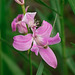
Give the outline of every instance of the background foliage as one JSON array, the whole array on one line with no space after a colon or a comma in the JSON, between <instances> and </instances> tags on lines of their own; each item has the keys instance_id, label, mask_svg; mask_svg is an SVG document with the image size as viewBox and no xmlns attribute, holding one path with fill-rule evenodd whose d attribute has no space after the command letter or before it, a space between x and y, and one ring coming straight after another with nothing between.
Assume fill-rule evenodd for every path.
<instances>
[{"instance_id":1,"label":"background foliage","mask_svg":"<svg viewBox=\"0 0 75 75\"><path fill-rule=\"evenodd\" d=\"M33 53L31 53L32 57L33 74L34 75L75 75L75 43L74 45L75 41L75 0L25 0L26 2L26 6L28 5L31 7L27 10L32 12L35 11L37 12L37 14L36 18L40 21L40 26L43 20L45 20L52 24L53 26L56 15L58 15L57 16L54 28L52 35L53 36L58 32L59 32L61 37L64 40L60 43L55 45L50 46L56 55L58 62L58 67L55 69L54 69L49 66L41 59L40 55L37 56ZM13 0L0 0L0 35L1 33L0 38L0 69L1 75L29 75L29 57L27 52L20 52L16 50L12 47L13 37L14 36L20 33L16 32L12 32L11 25L12 20L19 14L22 14L22 10L20 6ZM63 57L63 46L62 48L63 41L65 41L64 46L65 44L65 60L66 68L65 70L65 65L62 64L64 64ZM62 31L64 31L64 36L62 35ZM62 1L64 4L63 8L62 6ZM64 9L64 13L63 11Z\"/></svg>"}]
</instances>

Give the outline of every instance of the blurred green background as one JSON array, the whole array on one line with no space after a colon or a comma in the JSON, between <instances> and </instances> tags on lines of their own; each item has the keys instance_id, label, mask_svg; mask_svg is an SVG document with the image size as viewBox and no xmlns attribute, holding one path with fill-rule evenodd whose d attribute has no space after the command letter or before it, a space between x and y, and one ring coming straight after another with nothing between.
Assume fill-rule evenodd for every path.
<instances>
[{"instance_id":1,"label":"blurred green background","mask_svg":"<svg viewBox=\"0 0 75 75\"><path fill-rule=\"evenodd\" d=\"M13 39L14 36L21 33L16 32L12 32L11 25L11 23L15 17L19 14L22 14L22 10L20 5L19 5L13 0L0 0L0 75L30 75L29 68L29 58L27 50L26 52L20 52L16 50L12 47ZM58 44L50 46L54 52L56 56L58 61L58 65L56 69L54 69L49 66L44 62L42 66L39 66L39 65L42 59L39 54L37 57L34 53L31 53L32 62L33 74L34 75L36 75L38 68L39 67L41 68L39 69L42 73L43 74L39 73L37 75L75 75L75 43L74 45L75 41L75 14L74 16L75 12L75 0L64 0L64 10L63 14L64 13L63 17L64 23L64 30L63 30L65 33L65 47L66 45L65 50L65 61L67 68L67 73L63 73L65 68L66 67L63 67L64 62L63 61L64 57L63 59L62 42ZM37 12L36 19L40 21L40 26L43 20L45 20L52 24L53 25L56 15L57 14L56 22L55 25L52 35L53 37L58 31L60 34L61 38L63 37L61 31L62 27L61 26L61 21L60 21L62 17L62 16L58 15L61 14L61 10L62 6L61 5L63 0L25 0L25 6L29 5L30 6L28 10L30 12L35 12L35 11Z\"/></svg>"}]
</instances>

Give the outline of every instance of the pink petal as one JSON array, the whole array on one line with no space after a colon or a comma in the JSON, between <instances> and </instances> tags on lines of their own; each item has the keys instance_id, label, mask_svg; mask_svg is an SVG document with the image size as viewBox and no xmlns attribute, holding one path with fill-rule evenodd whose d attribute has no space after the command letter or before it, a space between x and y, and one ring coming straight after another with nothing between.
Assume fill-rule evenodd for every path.
<instances>
[{"instance_id":1,"label":"pink petal","mask_svg":"<svg viewBox=\"0 0 75 75\"><path fill-rule=\"evenodd\" d=\"M51 45L59 43L61 40L59 36L59 33L57 33L55 37L50 37L48 40L48 44Z\"/></svg>"},{"instance_id":2,"label":"pink petal","mask_svg":"<svg viewBox=\"0 0 75 75\"><path fill-rule=\"evenodd\" d=\"M22 20L24 16L23 14L20 14L16 17L17 21L17 22L22 21Z\"/></svg>"},{"instance_id":3,"label":"pink petal","mask_svg":"<svg viewBox=\"0 0 75 75\"><path fill-rule=\"evenodd\" d=\"M35 39L35 40L37 44L37 45L42 46L49 44L48 43L47 38L43 38L39 36L38 35Z\"/></svg>"},{"instance_id":4,"label":"pink petal","mask_svg":"<svg viewBox=\"0 0 75 75\"><path fill-rule=\"evenodd\" d=\"M16 31L16 17L11 24L12 30L12 31Z\"/></svg>"},{"instance_id":5,"label":"pink petal","mask_svg":"<svg viewBox=\"0 0 75 75\"><path fill-rule=\"evenodd\" d=\"M38 55L39 49L35 41L34 41L33 45L31 49L32 52L35 52L36 55Z\"/></svg>"},{"instance_id":6,"label":"pink petal","mask_svg":"<svg viewBox=\"0 0 75 75\"><path fill-rule=\"evenodd\" d=\"M52 50L48 47L47 49L41 48L40 48L39 52L44 61L50 66L54 68L58 67L57 66L57 60L55 55Z\"/></svg>"},{"instance_id":7,"label":"pink petal","mask_svg":"<svg viewBox=\"0 0 75 75\"><path fill-rule=\"evenodd\" d=\"M29 7L28 5L25 10L27 13L27 11Z\"/></svg>"},{"instance_id":8,"label":"pink petal","mask_svg":"<svg viewBox=\"0 0 75 75\"><path fill-rule=\"evenodd\" d=\"M16 31L17 25L20 21L21 22L22 19L24 15L23 14L19 14L13 21L11 25L12 29L12 31Z\"/></svg>"},{"instance_id":9,"label":"pink petal","mask_svg":"<svg viewBox=\"0 0 75 75\"><path fill-rule=\"evenodd\" d=\"M28 31L25 23L24 22L20 22L22 23L17 25L18 29L19 32L22 33L27 33Z\"/></svg>"},{"instance_id":10,"label":"pink petal","mask_svg":"<svg viewBox=\"0 0 75 75\"><path fill-rule=\"evenodd\" d=\"M33 25L34 23L34 18L36 14L36 12L31 13L27 12L24 17L22 21L26 22L27 23L29 27Z\"/></svg>"},{"instance_id":11,"label":"pink petal","mask_svg":"<svg viewBox=\"0 0 75 75\"><path fill-rule=\"evenodd\" d=\"M38 28L36 33L41 36L44 37L49 37L51 33L52 29L52 25L48 23L48 22L44 20L41 27Z\"/></svg>"},{"instance_id":12,"label":"pink petal","mask_svg":"<svg viewBox=\"0 0 75 75\"><path fill-rule=\"evenodd\" d=\"M14 37L13 40L14 38L13 46L14 48L20 51L25 51L29 49L30 49L30 48L32 44L32 35L30 34L25 35L27 36L19 35Z\"/></svg>"}]
</instances>

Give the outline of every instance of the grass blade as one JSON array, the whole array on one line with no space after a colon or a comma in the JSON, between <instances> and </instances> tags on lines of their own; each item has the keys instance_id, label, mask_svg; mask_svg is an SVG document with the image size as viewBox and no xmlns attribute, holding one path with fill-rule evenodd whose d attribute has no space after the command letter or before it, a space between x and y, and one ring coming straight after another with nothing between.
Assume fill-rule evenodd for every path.
<instances>
[{"instance_id":1,"label":"grass blade","mask_svg":"<svg viewBox=\"0 0 75 75\"><path fill-rule=\"evenodd\" d=\"M75 15L75 0L68 0L69 3Z\"/></svg>"},{"instance_id":2,"label":"grass blade","mask_svg":"<svg viewBox=\"0 0 75 75\"><path fill-rule=\"evenodd\" d=\"M50 9L56 13L60 16L61 16L58 11L57 11L50 7L45 3L41 0L34 0L37 2L41 4Z\"/></svg>"},{"instance_id":3,"label":"grass blade","mask_svg":"<svg viewBox=\"0 0 75 75\"><path fill-rule=\"evenodd\" d=\"M40 63L39 67L37 71L36 75L42 75L44 67L43 61L43 59Z\"/></svg>"},{"instance_id":4,"label":"grass blade","mask_svg":"<svg viewBox=\"0 0 75 75\"><path fill-rule=\"evenodd\" d=\"M67 63L70 69L73 73L75 75L75 63L72 58L68 58L70 59L67 59Z\"/></svg>"},{"instance_id":5,"label":"grass blade","mask_svg":"<svg viewBox=\"0 0 75 75\"><path fill-rule=\"evenodd\" d=\"M17 65L17 64L14 63L6 54L2 53L3 60L5 61L11 71L12 71L13 75L25 75Z\"/></svg>"}]
</instances>

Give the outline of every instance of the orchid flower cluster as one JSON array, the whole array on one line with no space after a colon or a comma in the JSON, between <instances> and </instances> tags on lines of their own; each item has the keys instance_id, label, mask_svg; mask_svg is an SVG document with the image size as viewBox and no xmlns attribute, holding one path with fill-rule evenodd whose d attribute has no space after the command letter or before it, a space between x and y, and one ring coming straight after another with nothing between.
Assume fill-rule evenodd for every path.
<instances>
[{"instance_id":1,"label":"orchid flower cluster","mask_svg":"<svg viewBox=\"0 0 75 75\"><path fill-rule=\"evenodd\" d=\"M13 37L14 40L13 45L14 48L20 51L25 51L29 50L29 49L37 55L39 54L37 53L39 53L43 60L50 66L54 68L58 67L57 66L57 61L56 57L54 53L48 45L51 45L59 43L61 40L59 36L59 33L55 34L57 35L53 37L50 37L50 35L52 31L52 25L46 21L44 19L41 26L39 28L38 25L39 24L38 21L35 21L36 12L27 12L28 7L24 10L26 10L26 14L25 15L23 14L19 14L13 21L11 25L12 27L12 31L16 31L16 27L17 28L19 33L22 33L22 35L18 35ZM15 1L21 5L25 3L23 2L17 2L20 0L17 0ZM32 34L30 31L28 30L32 30Z\"/></svg>"}]
</instances>

